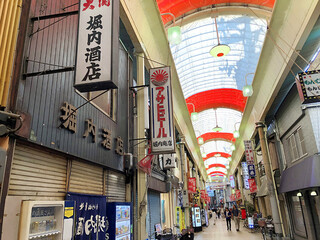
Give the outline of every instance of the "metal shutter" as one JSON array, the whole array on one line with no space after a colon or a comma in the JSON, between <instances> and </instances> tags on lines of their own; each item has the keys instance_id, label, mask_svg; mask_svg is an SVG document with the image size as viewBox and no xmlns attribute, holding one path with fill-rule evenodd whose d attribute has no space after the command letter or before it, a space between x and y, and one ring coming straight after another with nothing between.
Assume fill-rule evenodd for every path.
<instances>
[{"instance_id":1,"label":"metal shutter","mask_svg":"<svg viewBox=\"0 0 320 240\"><path fill-rule=\"evenodd\" d=\"M118 173L110 170L106 170L106 189L107 201L110 202L125 202L126 200L126 193L125 176L124 174Z\"/></svg>"},{"instance_id":2,"label":"metal shutter","mask_svg":"<svg viewBox=\"0 0 320 240\"><path fill-rule=\"evenodd\" d=\"M72 163L70 181L69 187L69 191L72 192L88 194L93 194L102 195L103 193L103 168L95 165L76 160L73 160Z\"/></svg>"},{"instance_id":3,"label":"metal shutter","mask_svg":"<svg viewBox=\"0 0 320 240\"><path fill-rule=\"evenodd\" d=\"M27 198L29 197L36 200L41 200L50 199L61 200L65 199L67 167L67 160L60 156L35 148L25 146L21 143L17 143L14 153L12 168L10 176L9 188L8 195L15 196L23 196Z\"/></svg>"},{"instance_id":4,"label":"metal shutter","mask_svg":"<svg viewBox=\"0 0 320 240\"><path fill-rule=\"evenodd\" d=\"M154 236L155 231L154 228L155 224L157 224L161 223L160 200L160 193L158 192L153 191L149 190L148 193L148 211L146 223L147 223L147 230L149 237L149 239L155 239L155 234Z\"/></svg>"}]
</instances>

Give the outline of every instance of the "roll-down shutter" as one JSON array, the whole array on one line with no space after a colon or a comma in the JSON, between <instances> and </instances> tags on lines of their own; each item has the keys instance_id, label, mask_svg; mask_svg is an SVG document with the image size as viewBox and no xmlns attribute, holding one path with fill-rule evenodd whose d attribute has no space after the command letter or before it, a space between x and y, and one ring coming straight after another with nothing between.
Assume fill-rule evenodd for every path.
<instances>
[{"instance_id":1,"label":"roll-down shutter","mask_svg":"<svg viewBox=\"0 0 320 240\"><path fill-rule=\"evenodd\" d=\"M83 162L77 160L73 160L72 163L70 180L69 187L69 192L72 192L88 194L93 194L102 195L103 193L103 168L95 165Z\"/></svg>"},{"instance_id":2,"label":"roll-down shutter","mask_svg":"<svg viewBox=\"0 0 320 240\"><path fill-rule=\"evenodd\" d=\"M125 179L125 175L120 173L115 172L110 170L106 170L106 189L107 201L110 202L125 202L126 192Z\"/></svg>"},{"instance_id":3,"label":"roll-down shutter","mask_svg":"<svg viewBox=\"0 0 320 240\"><path fill-rule=\"evenodd\" d=\"M160 193L158 192L153 191L149 190L148 193L148 207L147 226L147 230L149 235L149 239L155 239L154 230L155 223L156 224L157 224L161 223L160 200Z\"/></svg>"},{"instance_id":4,"label":"roll-down shutter","mask_svg":"<svg viewBox=\"0 0 320 240\"><path fill-rule=\"evenodd\" d=\"M30 199L40 200L49 199L63 200L65 198L66 188L67 160L60 156L46 152L46 151L26 146L21 143L17 143L14 153L10 178L8 195L15 196L21 196L30 197Z\"/></svg>"}]
</instances>

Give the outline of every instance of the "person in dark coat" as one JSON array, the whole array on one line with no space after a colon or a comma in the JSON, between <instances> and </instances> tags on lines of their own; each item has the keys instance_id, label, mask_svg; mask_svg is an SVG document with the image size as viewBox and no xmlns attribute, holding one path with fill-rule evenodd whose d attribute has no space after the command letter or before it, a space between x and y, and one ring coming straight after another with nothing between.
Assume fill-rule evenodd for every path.
<instances>
[{"instance_id":1,"label":"person in dark coat","mask_svg":"<svg viewBox=\"0 0 320 240\"><path fill-rule=\"evenodd\" d=\"M231 220L232 214L229 208L226 207L225 210L224 214L226 218L227 226L227 230L230 230L231 232Z\"/></svg>"}]
</instances>

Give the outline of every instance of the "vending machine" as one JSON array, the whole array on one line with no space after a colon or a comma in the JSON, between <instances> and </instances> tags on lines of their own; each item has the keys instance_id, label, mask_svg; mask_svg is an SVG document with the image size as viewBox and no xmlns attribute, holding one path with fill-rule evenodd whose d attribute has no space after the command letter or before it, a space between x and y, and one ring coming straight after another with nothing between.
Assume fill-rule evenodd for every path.
<instances>
[{"instance_id":1,"label":"vending machine","mask_svg":"<svg viewBox=\"0 0 320 240\"><path fill-rule=\"evenodd\" d=\"M67 205L64 201L22 201L21 211L19 233L19 240L27 240L31 239L44 240L67 240L72 239L74 224L74 202L67 201Z\"/></svg>"},{"instance_id":2,"label":"vending machine","mask_svg":"<svg viewBox=\"0 0 320 240\"><path fill-rule=\"evenodd\" d=\"M194 231L197 232L202 231L201 214L200 207L193 207L191 208L192 214L192 219Z\"/></svg>"},{"instance_id":3,"label":"vending machine","mask_svg":"<svg viewBox=\"0 0 320 240\"><path fill-rule=\"evenodd\" d=\"M109 226L107 233L109 237L109 240L132 240L133 228L132 222L133 220L132 209L132 205L131 203L121 202L113 202L111 203L107 203L107 218Z\"/></svg>"}]
</instances>

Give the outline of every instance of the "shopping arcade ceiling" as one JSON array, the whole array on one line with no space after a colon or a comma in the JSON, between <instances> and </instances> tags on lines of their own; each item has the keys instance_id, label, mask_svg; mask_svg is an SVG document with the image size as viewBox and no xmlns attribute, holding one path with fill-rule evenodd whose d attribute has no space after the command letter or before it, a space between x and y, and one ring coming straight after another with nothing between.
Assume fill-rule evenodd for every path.
<instances>
[{"instance_id":1,"label":"shopping arcade ceiling","mask_svg":"<svg viewBox=\"0 0 320 240\"><path fill-rule=\"evenodd\" d=\"M226 175L232 152L232 143L236 140L233 136L233 131L239 128L246 102L246 98L242 96L242 89L245 84L245 77L249 73L254 73L257 65L267 29L265 20L253 15L243 14L239 9L239 13L231 15L214 15L182 25L183 19L181 21L182 42L177 45L171 45L171 50L189 112L198 112L198 121L192 121L196 136L204 138L204 144L200 147L208 174L215 177L222 177ZM178 18L197 8L208 6L219 7L213 4L250 4L250 8L265 7L271 9L275 1L216 1L208 0L198 1L194 0L184 1L177 1L157 0L160 13L172 13ZM222 44L228 44L231 49L229 54L220 58L213 58L209 53L210 49L218 44L215 20L218 28L218 35ZM219 134L211 130L217 125L223 129ZM165 25L171 16L161 16ZM228 154L228 157L220 156L216 153ZM253 74L248 79L249 84L253 78Z\"/></svg>"}]
</instances>

